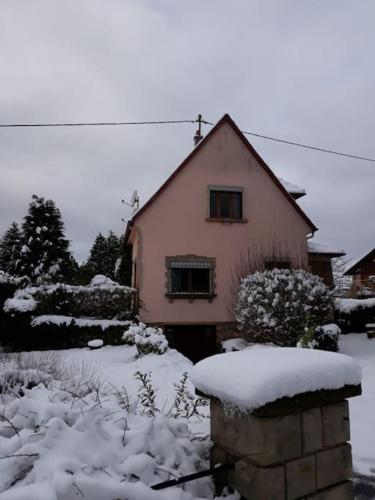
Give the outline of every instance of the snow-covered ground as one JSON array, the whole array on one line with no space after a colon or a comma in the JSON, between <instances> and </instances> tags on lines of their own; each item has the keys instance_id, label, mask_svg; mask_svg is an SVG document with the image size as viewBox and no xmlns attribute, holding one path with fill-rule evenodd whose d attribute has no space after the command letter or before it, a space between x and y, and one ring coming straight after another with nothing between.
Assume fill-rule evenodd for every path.
<instances>
[{"instance_id":1,"label":"snow-covered ground","mask_svg":"<svg viewBox=\"0 0 375 500\"><path fill-rule=\"evenodd\" d=\"M98 350L74 349L59 352L60 362L75 369L84 366L82 376L101 383L99 398L95 393L83 394L71 387L36 387L26 392L25 396L13 398L0 408L0 415L7 418L0 423L0 500L67 500L84 497L94 500L120 499L137 500L194 500L214 497L211 477L187 483L184 487L155 491L148 486L208 467L209 433L209 418L194 417L189 419L166 417L175 399L177 391L175 386L192 367L190 361L172 349L161 355L150 354L137 359L135 346L106 346ZM362 474L375 475L375 340L368 340L366 335L351 334L340 337L340 352L351 356L361 364L363 375L363 396L350 399L352 442L355 470ZM145 415L146 407L140 403L138 398L140 383L134 376L135 372L150 373L155 395L154 405L160 410L155 419ZM226 500L238 500L238 494L225 495ZM128 410L123 408L126 404L125 387L129 398ZM187 390L193 393L193 386L188 378ZM207 414L207 409L202 407L201 412ZM11 455L19 457L2 458Z\"/></svg>"},{"instance_id":2,"label":"snow-covered ground","mask_svg":"<svg viewBox=\"0 0 375 500\"><path fill-rule=\"evenodd\" d=\"M351 436L351 441L353 454L354 470L360 473L375 476L375 339L368 339L366 334L350 334L340 336L339 345L340 352L351 356L360 363L362 370L362 395L349 400L350 408Z\"/></svg>"},{"instance_id":3,"label":"snow-covered ground","mask_svg":"<svg viewBox=\"0 0 375 500\"><path fill-rule=\"evenodd\" d=\"M191 371L191 362L174 350L169 350L162 355L150 354L137 359L135 346L107 346L97 350L75 349L57 352L56 364L66 367L60 371L63 384L46 379L48 388L41 385L25 391L24 397L10 396L0 401L0 500L69 500L82 497L92 500L193 500L213 498L214 488L210 477L199 479L178 488L174 487L159 491L152 490L150 486L207 468L209 464L209 423L207 407L198 408L200 414L185 419L185 413L190 413L195 399L191 382L187 379L186 390L181 390L184 373ZM155 391L155 401L152 392L147 395L144 389L140 392L141 380L133 375L150 373L152 386ZM13 371L14 360L3 357L2 372ZM238 500L238 495L223 492L225 500ZM34 376L32 367L28 380ZM0 386L5 384L0 377ZM155 416L150 415L157 408Z\"/></svg>"}]
</instances>

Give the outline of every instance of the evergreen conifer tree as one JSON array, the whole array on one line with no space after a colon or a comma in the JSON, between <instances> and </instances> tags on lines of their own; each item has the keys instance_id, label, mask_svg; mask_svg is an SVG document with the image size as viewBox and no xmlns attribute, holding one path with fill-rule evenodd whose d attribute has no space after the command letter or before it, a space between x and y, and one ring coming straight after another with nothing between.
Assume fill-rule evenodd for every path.
<instances>
[{"instance_id":1,"label":"evergreen conifer tree","mask_svg":"<svg viewBox=\"0 0 375 500\"><path fill-rule=\"evenodd\" d=\"M90 256L85 266L92 278L96 274L102 274L115 280L115 271L116 263L120 253L120 241L113 231L109 231L107 239L100 233L98 234L90 251Z\"/></svg>"},{"instance_id":2,"label":"evergreen conifer tree","mask_svg":"<svg viewBox=\"0 0 375 500\"><path fill-rule=\"evenodd\" d=\"M98 274L104 274L103 262L105 261L106 251L106 239L100 232L96 237L94 242L90 251L89 257L84 267L86 268L91 277L92 277Z\"/></svg>"},{"instance_id":3,"label":"evergreen conifer tree","mask_svg":"<svg viewBox=\"0 0 375 500\"><path fill-rule=\"evenodd\" d=\"M17 223L13 222L5 233L0 241L0 269L7 272L12 275L16 275L16 268L20 256L21 244L22 237L21 232Z\"/></svg>"},{"instance_id":4,"label":"evergreen conifer tree","mask_svg":"<svg viewBox=\"0 0 375 500\"><path fill-rule=\"evenodd\" d=\"M23 244L21 248L19 265L17 267L18 274L29 276L32 281L38 283L51 280L56 281L60 279L65 278L75 271L77 265L72 256L69 250L69 242L64 235L65 231L60 211L52 200L46 200L33 194L28 213L25 217L22 227L23 233Z\"/></svg>"},{"instance_id":5,"label":"evergreen conifer tree","mask_svg":"<svg viewBox=\"0 0 375 500\"><path fill-rule=\"evenodd\" d=\"M107 237L106 242L106 257L104 265L105 265L105 270L104 274L112 279L115 279L115 273L116 263L119 257L120 253L120 240L114 232L110 230Z\"/></svg>"},{"instance_id":6,"label":"evergreen conifer tree","mask_svg":"<svg viewBox=\"0 0 375 500\"><path fill-rule=\"evenodd\" d=\"M123 235L120 239L119 252L119 256L116 263L115 276L116 280L122 285L131 286L132 264L132 245L125 245L124 242Z\"/></svg>"}]
</instances>

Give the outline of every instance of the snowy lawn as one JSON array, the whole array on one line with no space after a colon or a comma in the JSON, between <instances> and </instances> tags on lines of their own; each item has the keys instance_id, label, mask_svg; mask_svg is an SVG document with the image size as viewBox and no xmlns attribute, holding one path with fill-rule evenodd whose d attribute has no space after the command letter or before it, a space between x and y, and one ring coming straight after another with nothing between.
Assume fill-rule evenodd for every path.
<instances>
[{"instance_id":1,"label":"snowy lawn","mask_svg":"<svg viewBox=\"0 0 375 500\"><path fill-rule=\"evenodd\" d=\"M140 358L136 358L136 348L127 346L107 346L97 350L75 349L57 352L71 372L77 372L80 382L48 383L48 389L41 385L25 391L24 397L11 397L0 409L0 481L0 500L69 500L73 498L88 498L92 500L163 500L194 500L214 497L212 479L208 477L197 480L178 488L174 487L159 491L152 490L149 486L209 467L209 419L196 416L184 418L195 399L185 391L177 402L180 412L177 418L173 404L178 396L175 384L180 382L184 372L191 370L191 362L173 349L162 355L150 354ZM137 371L151 374L152 385L155 390L155 400L144 392L139 393L140 381L133 376ZM227 500L237 500L239 495L222 493ZM86 383L93 383L98 390L85 391ZM203 406L198 412L208 415L208 409ZM155 406L158 410L154 418L149 417ZM193 388L188 378L187 390L193 393ZM139 395L146 400L140 403Z\"/></svg>"},{"instance_id":2,"label":"snowy lawn","mask_svg":"<svg viewBox=\"0 0 375 500\"><path fill-rule=\"evenodd\" d=\"M88 378L97 388L100 380L100 390L85 393L83 384L49 385L49 389L39 386L27 391L23 397L13 397L0 408L0 414L4 417L0 423L0 500L69 500L73 498L89 498L93 500L121 499L134 500L194 500L213 497L212 478L203 478L180 487L157 491L149 487L154 484L207 468L209 447L209 419L195 416L189 419L167 415L175 400L177 392L174 384L180 382L184 372L191 372L191 362L172 349L161 355L150 354L137 359L135 346L107 346L97 350L73 349L56 353L72 372L81 371L81 381ZM362 474L375 476L375 340L368 340L366 335L353 334L340 337L340 352L351 356L360 363L363 373L363 395L350 400L352 442L355 470ZM140 383L134 376L137 371L151 374L152 385L155 390L155 400L141 404L138 399ZM155 406L159 411L154 419L144 414ZM238 494L228 495L225 499L238 500ZM193 393L193 386L188 378L187 390ZM183 400L179 410L184 411L185 404ZM200 408L201 413L207 413L207 408ZM12 455L19 457L3 458Z\"/></svg>"},{"instance_id":3,"label":"snowy lawn","mask_svg":"<svg viewBox=\"0 0 375 500\"><path fill-rule=\"evenodd\" d=\"M349 400L350 408L351 436L351 440L353 455L353 463L355 471L363 474L375 476L375 339L368 339L366 334L350 334L340 336L339 345L340 352L351 356L357 360L360 364L362 369L362 395Z\"/></svg>"}]
</instances>

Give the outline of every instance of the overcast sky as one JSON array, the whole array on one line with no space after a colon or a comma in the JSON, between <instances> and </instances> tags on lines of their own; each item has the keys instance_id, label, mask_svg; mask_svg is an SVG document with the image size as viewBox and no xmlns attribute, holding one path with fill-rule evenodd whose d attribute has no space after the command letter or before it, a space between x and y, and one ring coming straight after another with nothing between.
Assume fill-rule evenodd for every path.
<instances>
[{"instance_id":1,"label":"overcast sky","mask_svg":"<svg viewBox=\"0 0 375 500\"><path fill-rule=\"evenodd\" d=\"M0 0L0 123L87 121L120 121L194 119L201 112L206 120L216 122L224 113L228 112L242 129L375 158L375 98L374 31L375 5L374 0L257 0L190 0L185 2L168 0ZM120 234L131 211L121 204L137 187L143 204L191 150L195 126L186 124L173 126L46 129L0 129L0 234L14 221L21 221L33 193L55 200L62 213L75 255L80 260L85 258L96 234L111 229ZM375 247L375 164L333 156L258 139L249 139L277 175L306 188L308 195L299 202L319 229L315 240L346 250L349 257L357 257Z\"/></svg>"}]
</instances>

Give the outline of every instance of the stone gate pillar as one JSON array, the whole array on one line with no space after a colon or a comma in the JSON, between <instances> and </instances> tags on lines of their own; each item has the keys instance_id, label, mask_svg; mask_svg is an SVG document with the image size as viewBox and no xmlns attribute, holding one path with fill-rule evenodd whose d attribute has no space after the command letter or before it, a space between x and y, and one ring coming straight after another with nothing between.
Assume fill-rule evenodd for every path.
<instances>
[{"instance_id":1,"label":"stone gate pillar","mask_svg":"<svg viewBox=\"0 0 375 500\"><path fill-rule=\"evenodd\" d=\"M217 480L234 488L247 500L257 500L312 499L317 500L352 500L354 496L350 479L352 468L348 398L361 394L360 369L351 358L339 354L301 349L275 348L262 348L214 356L198 363L193 370L193 379L197 392L211 399L211 436L213 443L211 454L211 465L229 463L234 465L233 469L221 474Z\"/></svg>"}]
</instances>

